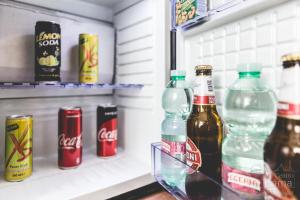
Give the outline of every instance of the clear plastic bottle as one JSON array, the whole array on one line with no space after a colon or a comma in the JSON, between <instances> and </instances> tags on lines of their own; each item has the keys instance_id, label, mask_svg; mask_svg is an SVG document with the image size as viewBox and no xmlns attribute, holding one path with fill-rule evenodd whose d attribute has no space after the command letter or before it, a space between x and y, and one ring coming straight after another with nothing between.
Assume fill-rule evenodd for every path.
<instances>
[{"instance_id":1,"label":"clear plastic bottle","mask_svg":"<svg viewBox=\"0 0 300 200\"><path fill-rule=\"evenodd\" d=\"M184 162L186 150L185 146L186 140L186 121L191 111L192 103L192 96L193 96L191 88L188 87L185 78L185 71L181 70L171 70L171 80L168 84L163 94L162 101L162 106L165 111L165 118L162 123L161 127L162 139L162 147L163 151L180 160ZM178 185L180 181L184 180L185 176L185 169L182 164L175 165L171 161L166 155L162 155L162 176L166 183L172 186Z\"/></svg>"},{"instance_id":2,"label":"clear plastic bottle","mask_svg":"<svg viewBox=\"0 0 300 200\"><path fill-rule=\"evenodd\" d=\"M263 198L263 185L262 181L264 172L263 147L266 139L273 129L276 119L276 100L274 92L261 82L260 78L261 72L261 64L243 64L238 67L239 79L227 89L225 96L225 101L223 107L223 117L228 133L223 141L222 148L222 179L224 184L236 190L247 198L255 199L259 199Z\"/></svg>"}]
</instances>

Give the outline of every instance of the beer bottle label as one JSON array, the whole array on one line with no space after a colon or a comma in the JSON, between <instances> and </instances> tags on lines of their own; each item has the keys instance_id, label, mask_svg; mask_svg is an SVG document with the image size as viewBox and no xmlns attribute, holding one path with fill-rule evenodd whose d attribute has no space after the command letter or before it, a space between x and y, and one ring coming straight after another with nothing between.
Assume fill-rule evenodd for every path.
<instances>
[{"instance_id":1,"label":"beer bottle label","mask_svg":"<svg viewBox=\"0 0 300 200\"><path fill-rule=\"evenodd\" d=\"M265 173L263 181L264 185L265 200L266 199L295 199L291 197L293 197L293 194L289 188L290 187L291 189L291 186L281 179L283 177L280 177L280 178L273 173L271 169L267 163L265 163ZM282 197L287 197L285 198Z\"/></svg>"},{"instance_id":2,"label":"beer bottle label","mask_svg":"<svg viewBox=\"0 0 300 200\"><path fill-rule=\"evenodd\" d=\"M202 166L202 159L200 150L197 147L192 140L188 137L187 139L186 146L186 161L187 165L191 167L192 169L197 170Z\"/></svg>"},{"instance_id":3,"label":"beer bottle label","mask_svg":"<svg viewBox=\"0 0 300 200\"><path fill-rule=\"evenodd\" d=\"M278 103L278 110L277 114L282 117L294 119L300 119L300 104L296 104L280 101Z\"/></svg>"},{"instance_id":4,"label":"beer bottle label","mask_svg":"<svg viewBox=\"0 0 300 200\"><path fill-rule=\"evenodd\" d=\"M255 194L259 195L263 193L263 174L259 174L247 172L241 170L235 169L223 163L222 164L222 179L225 184L238 191L243 192L250 194Z\"/></svg>"},{"instance_id":5,"label":"beer bottle label","mask_svg":"<svg viewBox=\"0 0 300 200\"><path fill-rule=\"evenodd\" d=\"M294 67L292 67L283 69L282 74L282 85L280 89L279 95L278 112L278 116L291 119L300 119L300 80L300 68L298 64Z\"/></svg>"},{"instance_id":6,"label":"beer bottle label","mask_svg":"<svg viewBox=\"0 0 300 200\"><path fill-rule=\"evenodd\" d=\"M171 155L171 156L176 158L184 162L185 160L185 153L186 151L185 142L171 141L164 139L162 139L162 150L167 153Z\"/></svg>"},{"instance_id":7,"label":"beer bottle label","mask_svg":"<svg viewBox=\"0 0 300 200\"><path fill-rule=\"evenodd\" d=\"M194 88L194 97L193 104L196 105L204 105L215 104L215 97L213 88L213 84L212 77L210 76L198 76L196 79L196 84Z\"/></svg>"}]
</instances>

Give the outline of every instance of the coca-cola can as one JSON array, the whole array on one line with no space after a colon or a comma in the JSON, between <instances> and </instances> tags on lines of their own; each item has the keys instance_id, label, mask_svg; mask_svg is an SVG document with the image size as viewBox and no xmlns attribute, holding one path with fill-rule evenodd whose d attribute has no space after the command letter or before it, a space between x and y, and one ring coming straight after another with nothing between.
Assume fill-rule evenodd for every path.
<instances>
[{"instance_id":1,"label":"coca-cola can","mask_svg":"<svg viewBox=\"0 0 300 200\"><path fill-rule=\"evenodd\" d=\"M58 116L58 164L59 168L64 169L76 168L81 164L82 160L82 111L80 107L64 107L60 108Z\"/></svg>"},{"instance_id":2,"label":"coca-cola can","mask_svg":"<svg viewBox=\"0 0 300 200\"><path fill-rule=\"evenodd\" d=\"M102 106L98 106L97 111L97 155L103 157L112 156L116 154L117 152L117 107L114 105L106 105Z\"/></svg>"}]
</instances>

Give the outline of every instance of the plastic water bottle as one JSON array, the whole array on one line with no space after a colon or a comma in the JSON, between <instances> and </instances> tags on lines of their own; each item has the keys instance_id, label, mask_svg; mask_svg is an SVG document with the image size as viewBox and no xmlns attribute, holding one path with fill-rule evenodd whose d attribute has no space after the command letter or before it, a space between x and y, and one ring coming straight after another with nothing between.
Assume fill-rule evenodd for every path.
<instances>
[{"instance_id":1,"label":"plastic water bottle","mask_svg":"<svg viewBox=\"0 0 300 200\"><path fill-rule=\"evenodd\" d=\"M238 67L239 79L227 89L225 96L225 102L223 106L223 117L228 133L223 141L222 148L222 180L224 184L232 188L246 198L251 197L251 199L263 199L263 183L262 183L264 171L263 149L266 138L271 132L274 126L276 119L276 99L273 91L266 86L260 79L261 71L261 64L243 64Z\"/></svg>"},{"instance_id":2,"label":"plastic water bottle","mask_svg":"<svg viewBox=\"0 0 300 200\"><path fill-rule=\"evenodd\" d=\"M185 163L186 143L186 121L191 111L192 101L192 91L187 85L185 81L185 71L181 70L171 70L171 80L168 84L163 94L162 101L162 106L165 112L165 118L162 123L161 127L162 139L162 150L172 156ZM170 156L162 154L162 177L167 184L171 186L178 185L181 181L185 179L185 168L183 163L177 162L173 162Z\"/></svg>"}]
</instances>

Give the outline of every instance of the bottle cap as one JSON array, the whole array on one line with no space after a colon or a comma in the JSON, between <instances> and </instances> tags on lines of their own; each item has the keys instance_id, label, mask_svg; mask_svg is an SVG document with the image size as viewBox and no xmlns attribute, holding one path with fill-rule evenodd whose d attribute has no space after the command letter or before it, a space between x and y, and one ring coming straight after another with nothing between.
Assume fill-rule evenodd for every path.
<instances>
[{"instance_id":1,"label":"bottle cap","mask_svg":"<svg viewBox=\"0 0 300 200\"><path fill-rule=\"evenodd\" d=\"M171 70L171 80L185 80L186 73L185 70Z\"/></svg>"},{"instance_id":2,"label":"bottle cap","mask_svg":"<svg viewBox=\"0 0 300 200\"><path fill-rule=\"evenodd\" d=\"M212 66L210 65L197 65L195 68L195 70L212 70Z\"/></svg>"},{"instance_id":3,"label":"bottle cap","mask_svg":"<svg viewBox=\"0 0 300 200\"><path fill-rule=\"evenodd\" d=\"M262 68L262 65L259 63L247 63L249 64L244 63L243 64L239 64L238 67L238 72L260 72Z\"/></svg>"},{"instance_id":4,"label":"bottle cap","mask_svg":"<svg viewBox=\"0 0 300 200\"><path fill-rule=\"evenodd\" d=\"M186 74L185 70L171 70L171 77L176 76L186 76Z\"/></svg>"},{"instance_id":5,"label":"bottle cap","mask_svg":"<svg viewBox=\"0 0 300 200\"><path fill-rule=\"evenodd\" d=\"M250 63L246 64L239 64L238 67L239 76L242 77L260 77L261 69L262 69L262 65L258 63Z\"/></svg>"},{"instance_id":6,"label":"bottle cap","mask_svg":"<svg viewBox=\"0 0 300 200\"><path fill-rule=\"evenodd\" d=\"M292 54L287 54L282 56L281 58L282 62L295 61L299 61L300 59L300 53L294 53Z\"/></svg>"}]
</instances>

